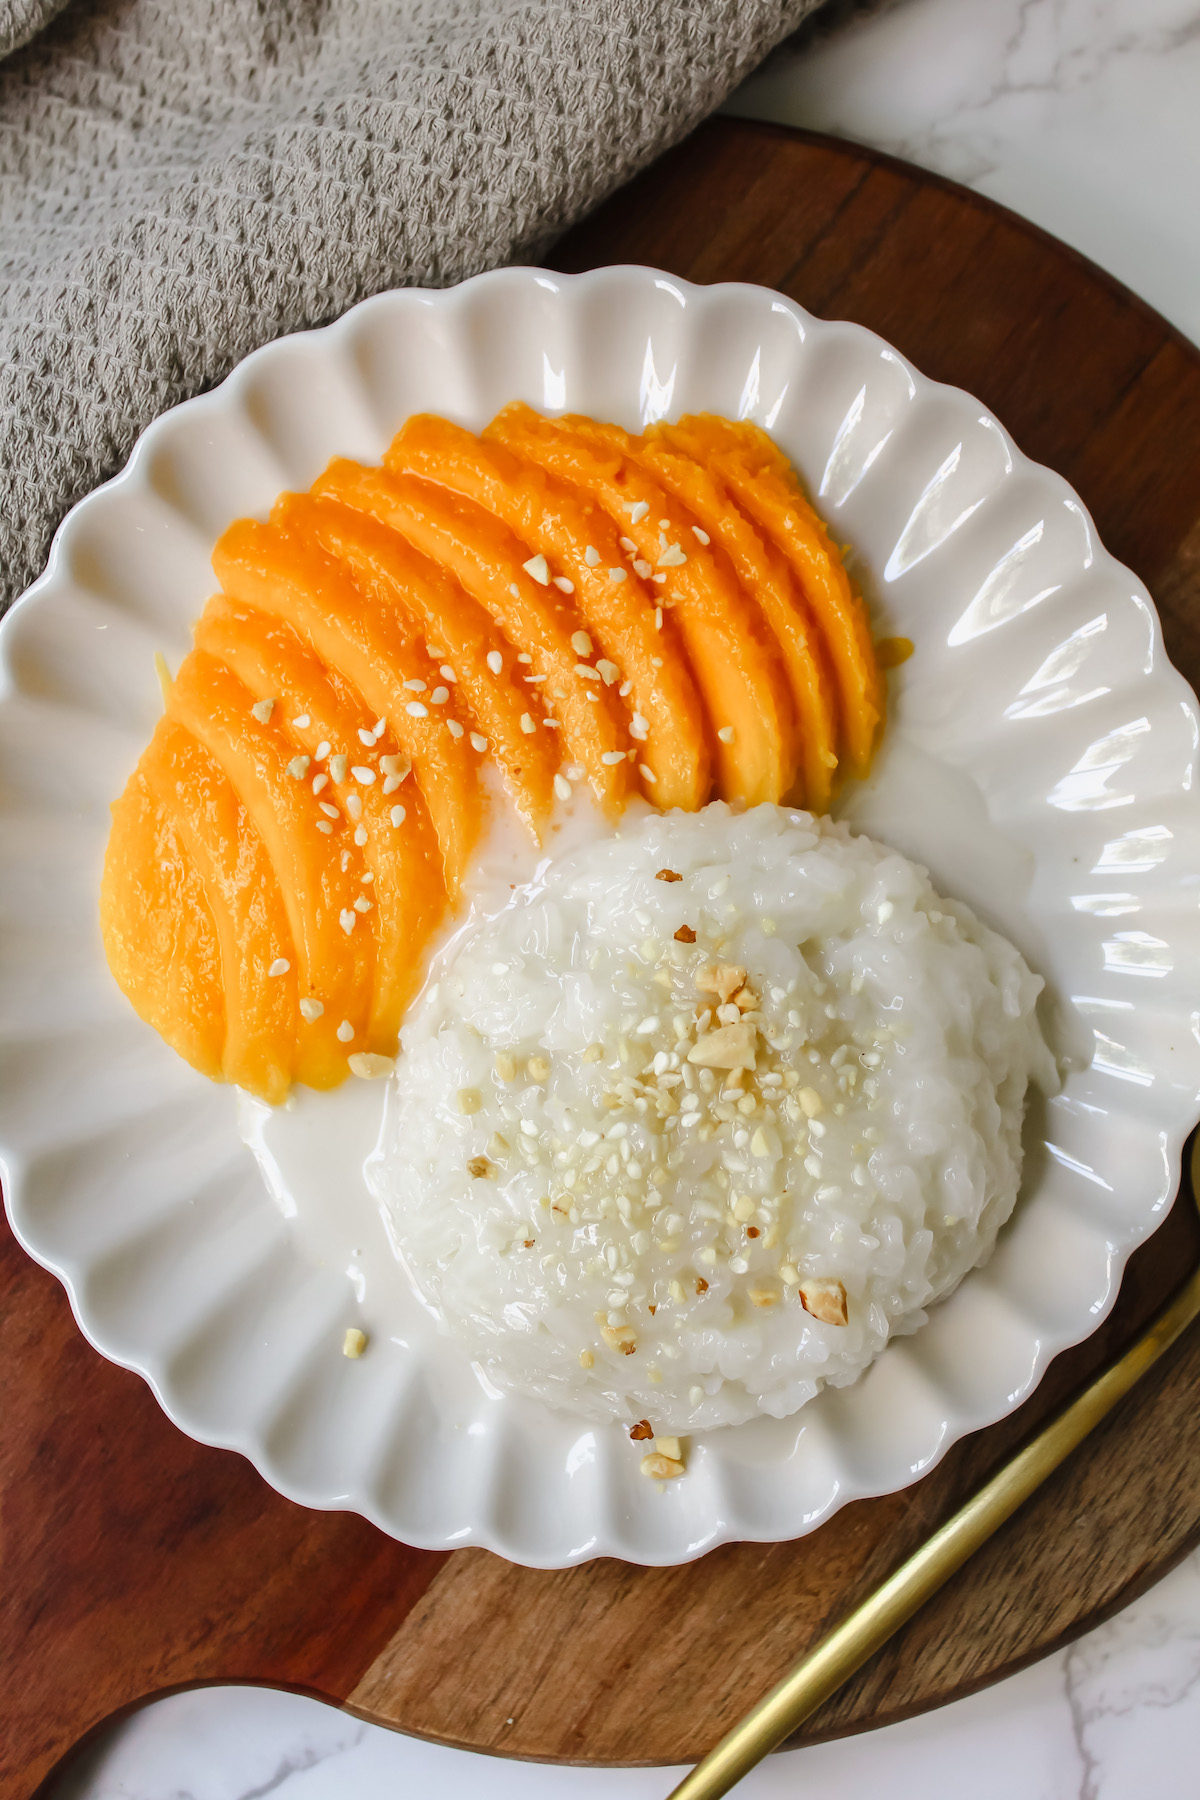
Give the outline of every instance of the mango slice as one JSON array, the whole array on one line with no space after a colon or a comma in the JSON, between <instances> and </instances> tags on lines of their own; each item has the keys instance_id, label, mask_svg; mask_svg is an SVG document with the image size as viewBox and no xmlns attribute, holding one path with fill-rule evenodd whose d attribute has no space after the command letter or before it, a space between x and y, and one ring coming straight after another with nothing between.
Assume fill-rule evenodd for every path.
<instances>
[{"instance_id":1,"label":"mango slice","mask_svg":"<svg viewBox=\"0 0 1200 1800\"><path fill-rule=\"evenodd\" d=\"M189 733L168 717L162 721L143 765L146 782L172 820L177 835L201 881L218 938L226 1030L220 1065L221 1076L276 1104L285 1098L293 1077L298 1028L296 956L279 886L259 835L221 767Z\"/></svg>"},{"instance_id":2,"label":"mango slice","mask_svg":"<svg viewBox=\"0 0 1200 1800\"><path fill-rule=\"evenodd\" d=\"M796 726L791 697L761 614L744 593L722 549L696 538L694 516L635 460L636 443L622 428L571 415L550 421L518 402L502 410L488 427L484 437L504 444L560 479L594 496L635 550L625 554L631 571L672 615L715 734L714 759L719 797L751 804L780 801L792 787L796 757Z\"/></svg>"},{"instance_id":3,"label":"mango slice","mask_svg":"<svg viewBox=\"0 0 1200 1800\"><path fill-rule=\"evenodd\" d=\"M146 776L146 766L157 758L165 725L162 721L120 798L112 806L113 825L106 851L100 898L101 930L110 971L140 1017L192 1066L211 1079L221 1079L226 1027L222 960L217 931L201 878L182 847L173 815L156 794Z\"/></svg>"},{"instance_id":4,"label":"mango slice","mask_svg":"<svg viewBox=\"0 0 1200 1800\"><path fill-rule=\"evenodd\" d=\"M702 717L696 686L678 644L673 618L658 607L661 598L630 572L616 522L589 494L580 494L525 457L518 456L486 434L481 439L446 420L427 414L408 419L385 455L385 464L395 473L410 473L453 489L508 526L525 547L525 570L541 556L541 585L566 583L583 627L623 690L628 683L629 710L639 765L649 769L645 790L656 805L691 810L703 804L710 788L711 740L696 727Z\"/></svg>"},{"instance_id":5,"label":"mango slice","mask_svg":"<svg viewBox=\"0 0 1200 1800\"><path fill-rule=\"evenodd\" d=\"M690 436L663 424L650 426L638 449L637 458L690 512L697 524L725 552L744 591L755 598L777 642L789 683L799 730L800 778L791 797L818 813L828 811L838 762L835 688L824 644L789 565L777 548L766 541L734 501L725 482L687 449L696 450L704 435L704 420L695 420Z\"/></svg>"},{"instance_id":6,"label":"mango slice","mask_svg":"<svg viewBox=\"0 0 1200 1800\"><path fill-rule=\"evenodd\" d=\"M626 763L629 730L619 701L597 675L590 679L579 673L580 654L571 641L583 623L573 603L552 583L538 583L524 567L529 550L502 524L474 504L435 484L338 460L314 484L314 493L336 498L367 513L404 536L414 548L445 567L494 620L511 644L519 645L531 659L527 672L541 678L536 690L545 700L547 711L530 711L535 722L552 715L561 721L565 753L584 768L595 797L611 816L618 815L633 787ZM518 671L513 651L503 654L501 673L510 681Z\"/></svg>"},{"instance_id":7,"label":"mango slice","mask_svg":"<svg viewBox=\"0 0 1200 1800\"><path fill-rule=\"evenodd\" d=\"M361 698L337 672L323 669L290 625L222 595L212 598L196 628L196 644L222 660L261 701L270 699L297 751L312 758L304 773L324 817L317 825L338 847L352 893L350 906L361 913L355 930L373 933L376 947L374 989L366 1034L341 1039L344 1055L365 1049L391 1056L395 1052L400 1021L424 974L424 949L446 913L448 903L437 840L422 793L410 776L397 775L407 761L385 737L380 742L381 762L378 780L364 786L338 763L331 769L333 744L353 742L366 710ZM324 1000L316 990L307 998Z\"/></svg>"},{"instance_id":8,"label":"mango slice","mask_svg":"<svg viewBox=\"0 0 1200 1800\"><path fill-rule=\"evenodd\" d=\"M553 802L553 779L558 757L552 734L529 726L543 715L538 695L493 672L488 656L511 669L516 651L498 632L489 614L448 573L412 547L402 536L368 515L333 500L290 494L275 510L279 523L292 534L305 536L348 567L360 589L371 592L384 607L401 610L438 651L438 679L458 722L486 736L519 811L538 839Z\"/></svg>"},{"instance_id":9,"label":"mango slice","mask_svg":"<svg viewBox=\"0 0 1200 1800\"><path fill-rule=\"evenodd\" d=\"M448 729L447 712L428 703L437 674L403 616L356 586L347 572L313 546L251 519L232 525L214 549L213 565L226 592L288 621L327 665L342 670L368 704L361 730L381 718L412 761L438 835L447 891L456 898L483 824L485 804L479 771L480 753L471 747L468 733L459 738ZM347 753L350 767L367 766L370 753L356 741L333 744L334 754Z\"/></svg>"},{"instance_id":10,"label":"mango slice","mask_svg":"<svg viewBox=\"0 0 1200 1800\"><path fill-rule=\"evenodd\" d=\"M764 431L747 421L734 423L708 414L683 419L672 431L672 442L720 474L737 505L789 562L814 619L820 626L838 687L841 737L846 771L860 777L866 774L885 719L886 693L874 653L866 609L832 547L826 527L808 503L788 462Z\"/></svg>"},{"instance_id":11,"label":"mango slice","mask_svg":"<svg viewBox=\"0 0 1200 1800\"><path fill-rule=\"evenodd\" d=\"M360 915L353 910L356 886L349 871L341 869L339 846L316 828L323 816L279 722L254 715L256 696L210 653L196 648L185 659L168 694L168 716L189 731L224 770L262 840L277 877L294 952L298 995L320 995L325 1009L304 1039L304 1080L313 1087L336 1086L346 1074L346 1050L335 1036L337 1024L345 1018L364 1036L369 1016L374 968L374 941L370 930L356 930ZM280 958L290 961L283 942L277 947Z\"/></svg>"}]
</instances>

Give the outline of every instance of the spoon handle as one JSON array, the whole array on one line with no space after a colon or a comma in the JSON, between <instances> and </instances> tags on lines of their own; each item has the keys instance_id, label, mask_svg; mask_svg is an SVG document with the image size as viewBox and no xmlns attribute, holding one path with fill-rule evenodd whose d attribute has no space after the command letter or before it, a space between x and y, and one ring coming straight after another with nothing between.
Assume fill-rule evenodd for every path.
<instances>
[{"instance_id":1,"label":"spoon handle","mask_svg":"<svg viewBox=\"0 0 1200 1800\"><path fill-rule=\"evenodd\" d=\"M785 1677L674 1788L667 1800L718 1800L847 1681L954 1574L1039 1487L1200 1315L1200 1268L1129 1349L1074 1399Z\"/></svg>"}]
</instances>

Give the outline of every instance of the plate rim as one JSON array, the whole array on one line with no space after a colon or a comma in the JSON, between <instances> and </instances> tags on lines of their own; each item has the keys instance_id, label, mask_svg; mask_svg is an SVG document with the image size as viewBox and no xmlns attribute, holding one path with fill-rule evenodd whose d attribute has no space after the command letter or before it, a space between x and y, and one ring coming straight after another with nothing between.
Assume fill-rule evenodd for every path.
<instances>
[{"instance_id":1,"label":"plate rim","mask_svg":"<svg viewBox=\"0 0 1200 1800\"><path fill-rule=\"evenodd\" d=\"M0 705L20 689L8 661L9 620L23 617L60 580L77 521L145 479L145 466L159 438L227 404L260 367L296 341L323 341L335 347L367 312L417 300L435 308L457 304L459 297L503 284L527 283L531 277L554 289L575 290L612 280L665 281L690 297L719 293L771 299L798 317L807 333L836 327L890 355L908 375L918 393L952 395L976 408L997 429L1015 470L1031 473L1072 503L1085 522L1095 550L1096 566L1126 576L1148 607L1157 683L1173 686L1196 735L1200 737L1200 709L1189 683L1167 656L1160 616L1141 579L1107 551L1086 505L1062 475L1024 453L992 410L962 388L929 378L881 335L850 320L825 320L778 291L747 282L696 283L646 264L618 263L579 273L564 273L534 265L514 265L481 273L447 288L396 288L370 296L326 324L283 335L249 352L218 385L163 412L140 433L123 467L71 507L54 534L45 569L0 619ZM14 1211L12 1195L20 1186L20 1164L0 1142L0 1172L9 1224L24 1251L64 1285L76 1324L89 1344L108 1360L141 1376L170 1420L198 1442L242 1453L274 1490L299 1504L318 1510L358 1512L390 1536L402 1535L368 1496L319 1498L272 1466L265 1449L244 1432L211 1432L180 1421L181 1406L171 1403L152 1361L113 1352L89 1322L79 1296L79 1266L48 1254ZM1037 1387L1054 1356L1099 1328L1116 1300L1129 1256L1161 1223L1170 1208L1165 1202L1111 1258L1108 1291L1083 1333L1051 1344L1043 1332L1029 1379L1002 1410L985 1421L951 1424L934 1456L899 1484L887 1480L838 1493L801 1535L807 1534L850 1500L897 1492L928 1473L961 1437L1010 1415ZM625 1546L595 1542L566 1558L556 1554L541 1562L519 1554L485 1529L455 1540L454 1547L474 1544L531 1567L562 1568L603 1555L647 1566L678 1566L728 1542L775 1542L775 1532L730 1527L723 1526L687 1555L636 1556ZM1197 1121L1194 1114L1186 1124L1173 1124L1163 1148L1177 1187L1184 1142ZM421 1549L448 1549L446 1538L405 1529L401 1540Z\"/></svg>"}]
</instances>

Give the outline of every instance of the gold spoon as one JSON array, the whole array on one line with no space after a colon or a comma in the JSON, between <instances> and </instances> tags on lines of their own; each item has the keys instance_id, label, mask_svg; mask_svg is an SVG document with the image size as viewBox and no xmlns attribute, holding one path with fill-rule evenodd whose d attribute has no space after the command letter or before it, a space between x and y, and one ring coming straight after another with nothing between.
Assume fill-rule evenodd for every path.
<instances>
[{"instance_id":1,"label":"gold spoon","mask_svg":"<svg viewBox=\"0 0 1200 1800\"><path fill-rule=\"evenodd\" d=\"M1097 1378L838 1626L817 1644L776 1687L739 1722L672 1791L667 1800L719 1800L850 1678L991 1536L1027 1500L1200 1315L1200 1267L1130 1348ZM1190 1161L1193 1203L1200 1208L1200 1134L1193 1142Z\"/></svg>"}]
</instances>

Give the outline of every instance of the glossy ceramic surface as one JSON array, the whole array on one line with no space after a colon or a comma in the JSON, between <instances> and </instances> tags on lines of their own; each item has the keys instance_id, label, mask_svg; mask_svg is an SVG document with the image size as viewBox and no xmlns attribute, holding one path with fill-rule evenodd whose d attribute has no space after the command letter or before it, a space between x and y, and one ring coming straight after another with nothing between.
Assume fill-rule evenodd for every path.
<instances>
[{"instance_id":1,"label":"glossy ceramic surface","mask_svg":"<svg viewBox=\"0 0 1200 1800\"><path fill-rule=\"evenodd\" d=\"M1112 1303L1127 1254L1156 1224L1175 1191L1181 1143L1200 1108L1200 818L1195 790L1197 719L1191 692L1166 662L1154 609L1134 576L1107 557L1079 500L1055 475L1028 462L975 400L925 380L876 337L751 287L697 288L645 269L610 269L579 277L502 270L445 293L401 292L372 299L326 330L285 339L251 356L220 389L170 412L144 435L123 474L77 507L59 532L47 572L0 627L0 1164L12 1223L26 1247L65 1281L82 1328L102 1352L146 1375L169 1414L197 1438L242 1449L285 1494L310 1505L352 1507L409 1542L438 1547L482 1543L517 1561L554 1567L596 1555L676 1563L728 1539L776 1539L807 1532L847 1500L904 1486L961 1436L1018 1405L1056 1351L1088 1334ZM879 633L911 636L917 652L892 679L892 723L872 780L844 796L846 816L929 865L937 882L1007 933L1048 980L1051 1036L1071 1065L1061 1095L1031 1112L1023 1199L992 1260L852 1388L825 1393L788 1422L762 1421L691 1443L688 1478L662 1491L644 1479L626 1437L488 1394L396 1278L360 1182L382 1095L365 1084L301 1102L260 1129L257 1164L239 1135L236 1096L197 1077L139 1023L106 972L95 903L109 812L160 710L154 652L177 664L212 581L208 553L226 523L311 480L333 453L374 460L408 412L432 408L477 427L511 397L639 424L697 408L756 418L794 458L838 536L848 542ZM355 1364L338 1353L346 1323L370 1329L371 1351Z\"/></svg>"}]
</instances>

